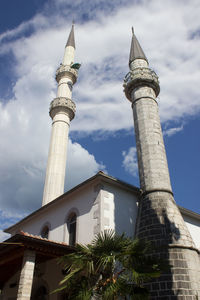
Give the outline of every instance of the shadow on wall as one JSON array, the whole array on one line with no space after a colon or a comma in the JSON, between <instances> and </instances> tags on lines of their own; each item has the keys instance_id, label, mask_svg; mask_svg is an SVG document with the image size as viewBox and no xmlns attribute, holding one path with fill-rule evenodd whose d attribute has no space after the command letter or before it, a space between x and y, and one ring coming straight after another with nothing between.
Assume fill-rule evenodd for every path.
<instances>
[{"instance_id":1,"label":"shadow on wall","mask_svg":"<svg viewBox=\"0 0 200 300\"><path fill-rule=\"evenodd\" d=\"M178 217L180 221L179 211L171 194L164 192L156 192L142 196L139 205L136 229L136 236L141 239L148 241L150 241L155 251L151 254L154 255L159 259L163 260L168 266L167 270L158 278L147 284L146 285L149 289L151 295L151 299L198 299L196 291L191 287L186 254L184 246L183 237L181 234L182 227L181 223L176 225L173 221L170 220L167 206L170 200L171 211L173 211L173 215Z\"/></svg>"}]
</instances>

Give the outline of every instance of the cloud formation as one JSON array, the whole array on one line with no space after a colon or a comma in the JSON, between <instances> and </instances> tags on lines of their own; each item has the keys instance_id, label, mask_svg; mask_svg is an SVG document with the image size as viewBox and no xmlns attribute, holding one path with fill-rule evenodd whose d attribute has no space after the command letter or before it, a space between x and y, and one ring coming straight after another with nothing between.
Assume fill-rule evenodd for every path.
<instances>
[{"instance_id":1,"label":"cloud formation","mask_svg":"<svg viewBox=\"0 0 200 300\"><path fill-rule=\"evenodd\" d=\"M178 132L182 131L184 127L183 126L184 125L180 125L182 126L176 127L169 128L163 131L163 135L167 135L169 137L177 133Z\"/></svg>"},{"instance_id":2,"label":"cloud formation","mask_svg":"<svg viewBox=\"0 0 200 300\"><path fill-rule=\"evenodd\" d=\"M78 60L83 63L80 72L78 85L74 88L74 98L77 104L77 115L72 130L90 131L95 130L110 130L127 129L132 126L131 118L126 117L131 115L130 108L125 99L122 88L123 78L128 71L127 67L131 36L130 30L133 18L136 34L151 64L158 74L161 82L160 109L162 121L167 121L196 113L200 106L198 83L200 72L198 66L200 61L199 52L200 40L198 35L199 23L192 18L200 6L196 0L180 5L180 1L167 0L165 5L152 1L142 1L122 8L119 0L114 6L111 14L107 17L110 5L106 5L104 0L98 6L96 1L92 4L86 6L81 14L82 0L72 5L71 9L82 16L87 11L90 17L88 21L76 26L76 41L77 47L76 56ZM58 1L50 3L58 9L53 13L53 25L46 16L41 14L37 16L31 21L23 24L21 31L23 34L24 28L34 27L34 33L26 38L21 37L13 42L3 44L3 51L11 51L15 57L17 63L14 69L19 76L27 76L28 71L30 78L33 71L35 80L38 72L40 79L43 72L44 80L35 82L36 88L40 85L45 88L47 93L52 89L55 95L55 83L51 82L51 87L48 81L53 81L54 72L62 58L64 45L67 37L66 28L70 26L63 17L69 8L69 1ZM12 32L7 33L8 36L15 33L17 38L20 30L20 26ZM189 94L193 100L188 107L188 99L184 96ZM94 13L98 15L97 22L91 17ZM55 14L62 7L61 17ZM173 27L169 21L173 17ZM93 127L89 126L93 120ZM120 122L115 121L120 117ZM125 5L127 1L122 1ZM120 24L116 29L116 24Z\"/></svg>"},{"instance_id":3,"label":"cloud formation","mask_svg":"<svg viewBox=\"0 0 200 300\"><path fill-rule=\"evenodd\" d=\"M138 174L137 154L136 148L135 147L131 147L127 150L129 151L124 151L122 152L123 160L122 164L126 171L128 172L133 176L137 176Z\"/></svg>"},{"instance_id":4,"label":"cloud formation","mask_svg":"<svg viewBox=\"0 0 200 300\"><path fill-rule=\"evenodd\" d=\"M0 105L0 133L1 137L0 152L0 203L3 210L13 210L13 214L19 211L26 213L38 207L41 201L51 124L48 115L49 103L56 95L56 83L54 79L55 71L62 59L65 45L72 17L80 21L75 30L76 40L76 59L83 64L79 73L79 79L73 91L73 98L77 106L77 112L69 130L82 133L86 135L96 131L106 131L129 130L133 125L130 104L125 98L122 86L124 77L128 70L128 60L131 38L131 26L134 25L136 34L149 61L160 77L161 91L159 103L162 122L181 121L183 117L197 114L200 109L200 93L199 88L200 66L200 38L199 33L200 27L199 20L200 2L196 0L187 1L167 0L164 4L155 0L132 1L116 0L113 5L108 1L88 1L87 6L83 0L73 1L52 0L32 19L11 30L0 35L0 60L6 56L15 62L7 69L10 78L14 78L14 82L8 82L12 96L8 98L2 95ZM70 142L67 169L71 182L66 175L66 182L68 187L72 186L92 175L99 170L107 168L79 144ZM135 147L123 151L123 167L135 177L136 163L136 156ZM168 131L168 135L178 131L181 127Z\"/></svg>"}]
</instances>

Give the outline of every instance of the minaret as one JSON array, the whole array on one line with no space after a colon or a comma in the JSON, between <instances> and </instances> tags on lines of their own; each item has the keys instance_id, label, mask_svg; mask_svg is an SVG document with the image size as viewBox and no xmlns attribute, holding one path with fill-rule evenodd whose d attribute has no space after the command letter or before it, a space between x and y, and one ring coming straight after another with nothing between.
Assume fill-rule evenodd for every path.
<instances>
[{"instance_id":1,"label":"minaret","mask_svg":"<svg viewBox=\"0 0 200 300\"><path fill-rule=\"evenodd\" d=\"M42 205L45 205L59 196L64 193L64 186L66 163L67 154L68 136L70 122L74 117L76 108L75 104L72 100L72 88L75 83L77 79L78 72L77 71L77 65L79 64L74 64L75 43L74 34L74 23L73 25L65 48L63 60L56 72L56 80L58 84L57 97L52 101L50 105L50 109L49 113L52 119L52 128L49 152L46 173L46 175Z\"/></svg>"},{"instance_id":2,"label":"minaret","mask_svg":"<svg viewBox=\"0 0 200 300\"><path fill-rule=\"evenodd\" d=\"M158 78L155 72L150 69L147 59L133 31L129 63L130 72L125 76L124 85L124 89L126 96L132 104L137 151L140 182L142 193L139 208L136 231L136 237L150 241L156 248L156 256L164 259L171 266L169 270L153 283L149 284L151 295L151 299L199 299L200 295L200 266L198 250L196 249L191 237L178 208L175 203L173 196L170 180L167 161L158 110L158 106L156 98L160 90Z\"/></svg>"}]
</instances>

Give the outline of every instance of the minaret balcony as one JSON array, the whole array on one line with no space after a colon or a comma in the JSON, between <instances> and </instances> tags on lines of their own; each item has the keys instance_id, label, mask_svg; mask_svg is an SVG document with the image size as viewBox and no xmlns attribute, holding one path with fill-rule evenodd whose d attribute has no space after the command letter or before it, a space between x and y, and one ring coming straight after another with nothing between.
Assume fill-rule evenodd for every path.
<instances>
[{"instance_id":1,"label":"minaret balcony","mask_svg":"<svg viewBox=\"0 0 200 300\"><path fill-rule=\"evenodd\" d=\"M60 79L64 77L66 77L70 79L73 83L74 84L76 83L78 75L78 73L77 69L72 68L68 65L65 65L61 64L59 68L56 71L56 80L59 84Z\"/></svg>"},{"instance_id":2,"label":"minaret balcony","mask_svg":"<svg viewBox=\"0 0 200 300\"><path fill-rule=\"evenodd\" d=\"M130 101L132 101L131 96L132 91L136 88L143 86L148 86L152 88L155 92L156 96L158 96L160 89L158 77L154 71L148 68L140 67L132 70L125 76L123 85L126 96Z\"/></svg>"},{"instance_id":3,"label":"minaret balcony","mask_svg":"<svg viewBox=\"0 0 200 300\"><path fill-rule=\"evenodd\" d=\"M65 97L57 97L51 102L50 106L49 113L52 119L53 119L56 114L59 113L67 113L69 116L70 120L72 120L74 118L76 110L76 106L74 102L69 98Z\"/></svg>"}]
</instances>

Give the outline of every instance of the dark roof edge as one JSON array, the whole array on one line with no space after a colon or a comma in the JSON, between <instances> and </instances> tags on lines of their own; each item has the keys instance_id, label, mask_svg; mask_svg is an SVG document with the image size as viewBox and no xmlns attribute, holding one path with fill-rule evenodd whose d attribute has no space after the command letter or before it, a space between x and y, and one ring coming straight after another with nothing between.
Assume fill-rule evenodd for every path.
<instances>
[{"instance_id":1,"label":"dark roof edge","mask_svg":"<svg viewBox=\"0 0 200 300\"><path fill-rule=\"evenodd\" d=\"M200 222L200 214L193 211L185 208L181 206L178 206L179 209L182 214L188 216L199 220Z\"/></svg>"},{"instance_id":2,"label":"dark roof edge","mask_svg":"<svg viewBox=\"0 0 200 300\"><path fill-rule=\"evenodd\" d=\"M45 210L50 206L57 204L58 201L60 201L66 196L74 192L78 189L83 187L93 181L99 178L99 179L103 179L118 185L120 186L120 185L124 187L130 191L131 190L138 194L140 193L140 189L132 185L113 177L104 173L105 172L99 171L98 173L84 181L74 187L57 198L45 205L41 207L24 218L13 225L12 225L4 230L4 232L9 233L10 233L10 230L14 229L14 228L35 216L37 214Z\"/></svg>"},{"instance_id":3,"label":"dark roof edge","mask_svg":"<svg viewBox=\"0 0 200 300\"><path fill-rule=\"evenodd\" d=\"M35 243L35 245L43 245L47 247L52 246L50 247L54 247L58 249L67 249L73 251L74 249L74 247L63 243L50 240L41 238L37 236L29 235L25 233L16 233L16 234L10 237L1 243L1 249L16 243L17 244L29 242L29 243ZM24 244L21 246L27 246L28 248L28 244ZM31 244L30 245L30 247L32 247Z\"/></svg>"},{"instance_id":4,"label":"dark roof edge","mask_svg":"<svg viewBox=\"0 0 200 300\"><path fill-rule=\"evenodd\" d=\"M105 172L100 171L96 174L102 175L105 180L116 184L124 187L128 189L129 190L133 191L138 194L140 194L141 189L137 187L132 185L117 178L116 178L104 173Z\"/></svg>"}]
</instances>

